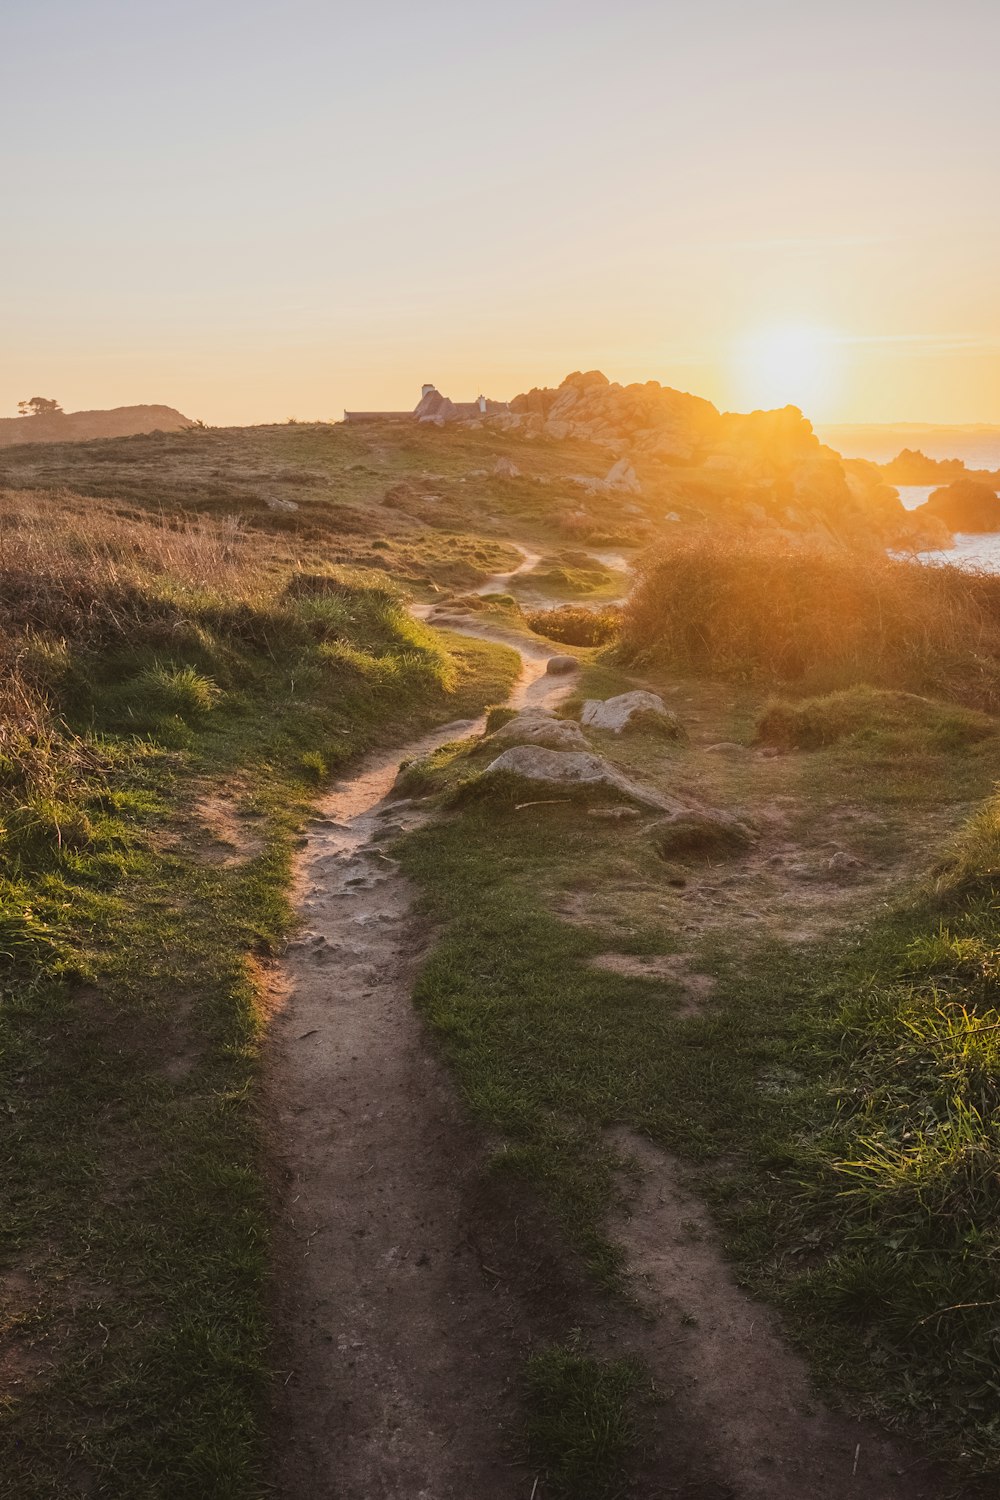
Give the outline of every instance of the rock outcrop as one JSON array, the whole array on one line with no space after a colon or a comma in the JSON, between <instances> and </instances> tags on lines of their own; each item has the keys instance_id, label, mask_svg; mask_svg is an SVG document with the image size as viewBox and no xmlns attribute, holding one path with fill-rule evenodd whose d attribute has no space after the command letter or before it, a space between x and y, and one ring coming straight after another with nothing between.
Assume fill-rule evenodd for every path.
<instances>
[{"instance_id":1,"label":"rock outcrop","mask_svg":"<svg viewBox=\"0 0 1000 1500\"><path fill-rule=\"evenodd\" d=\"M887 484L877 466L860 461L845 463L837 452L821 443L809 421L794 407L744 414L719 412L709 401L651 382L624 386L608 380L600 371L570 374L558 388L534 389L514 399L502 423L551 440L585 440L614 454L617 461L603 478L592 474L570 474L570 482L596 497L642 494L649 519L656 501L664 501L662 513L696 525L713 518L738 527L775 527L828 544L869 540L876 545L908 545L912 526L895 490Z\"/></svg>"},{"instance_id":2,"label":"rock outcrop","mask_svg":"<svg viewBox=\"0 0 1000 1500\"><path fill-rule=\"evenodd\" d=\"M581 722L584 726L617 734L646 730L672 738L678 738L683 732L679 719L664 703L659 695L643 690L634 690L603 700L590 699L586 701L581 712Z\"/></svg>"},{"instance_id":3,"label":"rock outcrop","mask_svg":"<svg viewBox=\"0 0 1000 1500\"><path fill-rule=\"evenodd\" d=\"M934 491L924 505L917 507L913 514L917 519L932 518L942 522L953 530L961 532L1000 532L1000 497L990 485L969 479L961 479Z\"/></svg>"},{"instance_id":4,"label":"rock outcrop","mask_svg":"<svg viewBox=\"0 0 1000 1500\"><path fill-rule=\"evenodd\" d=\"M531 707L520 711L488 737L488 743L500 747L531 745L554 750L571 750L588 751L590 747L579 725L575 721L559 719L550 709Z\"/></svg>"},{"instance_id":5,"label":"rock outcrop","mask_svg":"<svg viewBox=\"0 0 1000 1500\"><path fill-rule=\"evenodd\" d=\"M655 381L625 386L610 382L600 371L570 374L558 388L537 388L511 401L511 410L522 422L557 440L574 437L602 443L620 453L640 451L661 457L689 459L721 418L709 401L662 386Z\"/></svg>"},{"instance_id":6,"label":"rock outcrop","mask_svg":"<svg viewBox=\"0 0 1000 1500\"><path fill-rule=\"evenodd\" d=\"M682 811L679 803L633 781L601 757L588 752L551 750L537 746L519 745L506 750L484 769L483 778L487 781L522 782L530 789L525 796L535 796L540 789L557 792L569 791L606 793L610 789L629 802L664 812L675 813Z\"/></svg>"}]
</instances>

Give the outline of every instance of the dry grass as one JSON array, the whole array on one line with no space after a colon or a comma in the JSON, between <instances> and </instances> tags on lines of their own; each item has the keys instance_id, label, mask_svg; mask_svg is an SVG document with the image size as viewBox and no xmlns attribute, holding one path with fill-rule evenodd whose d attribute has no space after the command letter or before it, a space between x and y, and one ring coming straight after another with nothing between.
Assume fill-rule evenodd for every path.
<instances>
[{"instance_id":1,"label":"dry grass","mask_svg":"<svg viewBox=\"0 0 1000 1500\"><path fill-rule=\"evenodd\" d=\"M714 531L701 533L649 555L639 569L638 584L622 615L622 648L628 660L658 660L696 672L708 672L748 680L793 683L807 689L832 689L859 683L935 692L991 708L1000 705L1000 578L894 559L882 554L794 544L788 540Z\"/></svg>"},{"instance_id":2,"label":"dry grass","mask_svg":"<svg viewBox=\"0 0 1000 1500\"><path fill-rule=\"evenodd\" d=\"M232 598L258 596L269 571L262 537L248 533L237 516L215 519L204 516L160 518L124 511L108 503L85 499L71 493L0 490L0 573L27 573L53 581L83 579L109 588L148 583L153 577L182 590L223 591Z\"/></svg>"},{"instance_id":3,"label":"dry grass","mask_svg":"<svg viewBox=\"0 0 1000 1500\"><path fill-rule=\"evenodd\" d=\"M247 601L278 589L260 539L247 536L237 519L216 522L204 517L171 521L123 514L112 506L70 494L0 490L0 767L6 787L21 794L53 795L82 756L92 770L94 758L55 715L56 683L65 671L73 648L98 640L128 641L137 631L144 635L155 617L165 634L176 628L183 598L223 592L232 599Z\"/></svg>"}]
</instances>

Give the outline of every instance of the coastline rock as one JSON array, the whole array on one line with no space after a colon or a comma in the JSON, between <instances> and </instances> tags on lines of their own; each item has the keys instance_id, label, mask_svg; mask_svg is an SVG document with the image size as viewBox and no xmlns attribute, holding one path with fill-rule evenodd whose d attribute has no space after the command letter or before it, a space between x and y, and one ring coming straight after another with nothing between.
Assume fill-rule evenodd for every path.
<instances>
[{"instance_id":1,"label":"coastline rock","mask_svg":"<svg viewBox=\"0 0 1000 1500\"><path fill-rule=\"evenodd\" d=\"M674 738L679 737L683 730L677 715L668 709L659 695L643 690L634 690L603 700L586 700L581 711L581 722L585 726L618 734L643 730L648 730Z\"/></svg>"},{"instance_id":2,"label":"coastline rock","mask_svg":"<svg viewBox=\"0 0 1000 1500\"><path fill-rule=\"evenodd\" d=\"M924 504L916 508L912 514L918 518L935 517L943 521L954 531L983 533L1000 531L1000 498L991 486L972 479L961 479L935 490Z\"/></svg>"}]
</instances>

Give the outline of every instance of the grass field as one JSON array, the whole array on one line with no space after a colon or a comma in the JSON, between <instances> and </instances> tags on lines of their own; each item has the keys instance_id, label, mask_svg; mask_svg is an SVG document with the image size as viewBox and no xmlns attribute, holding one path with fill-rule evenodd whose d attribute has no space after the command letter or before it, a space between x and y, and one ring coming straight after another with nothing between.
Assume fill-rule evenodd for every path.
<instances>
[{"instance_id":1,"label":"grass field","mask_svg":"<svg viewBox=\"0 0 1000 1500\"><path fill-rule=\"evenodd\" d=\"M330 568L316 551L283 549L232 522L129 517L94 500L7 493L0 508L0 563L5 681L0 759L0 1055L4 1096L1 1338L4 1356L0 1491L23 1500L61 1495L249 1497L261 1492L262 1429L268 1372L268 1202L262 1171L258 1087L263 972L292 923L286 895L293 844L317 788L363 750L503 698L517 662L512 653L480 643L443 639L414 624L382 576Z\"/></svg>"},{"instance_id":2,"label":"grass field","mask_svg":"<svg viewBox=\"0 0 1000 1500\"><path fill-rule=\"evenodd\" d=\"M637 685L663 692L687 731L680 740L592 735L594 748L661 792L739 813L756 836L738 856L667 852L648 823L589 819L581 802L518 806L481 783L489 748L451 746L408 772L403 789L439 796L443 816L399 847L438 935L415 996L489 1145L488 1188L551 1231L585 1311L548 1330L524 1367L525 1449L552 1495L600 1500L625 1492L650 1397L648 1371L588 1339L586 1307L629 1290L614 1224L627 1172L609 1131L625 1125L677 1158L748 1284L774 1301L828 1383L982 1473L998 1467L996 1311L996 888L997 588L864 556L710 539L705 529L643 560L638 592L622 612L610 605L621 579L578 550L648 540L654 521L586 498L570 477L604 472L601 450L473 432L377 432L294 425L3 450L0 528L0 1063L5 1101L0 1494L249 1497L262 1492L262 1423L269 1373L266 1291L269 1206L262 1174L259 1087L263 981L293 922L286 895L295 845L316 792L363 751L503 701L517 666L512 652L414 624L397 588L570 645L588 664L566 708ZM467 593L519 559L511 539L542 551L542 565L492 601ZM533 591L569 601L552 615L531 609ZM520 476L493 474L496 456L514 457ZM679 965L640 978L646 959Z\"/></svg>"},{"instance_id":3,"label":"grass field","mask_svg":"<svg viewBox=\"0 0 1000 1500\"><path fill-rule=\"evenodd\" d=\"M776 1302L829 1385L983 1473L1000 1464L1000 1433L995 1422L998 1139L995 1131L998 815L990 801L957 838L954 831L992 788L998 727L992 716L904 694L863 689L820 700L768 701L759 690L652 676L645 684L667 689L691 732L687 742L601 740L600 748L637 778L715 806L738 807L763 833L755 851L736 860L662 859L642 823L594 823L577 802L522 807L469 793L484 757L447 755L432 778L453 810L402 845L402 856L442 934L418 982L417 999L492 1147L488 1173L557 1222L568 1256L588 1266L592 1285L617 1293L629 1284L614 1229L623 1163L607 1132L624 1124L680 1160L695 1191L711 1203L722 1238L750 1285ZM647 979L593 964L607 951L638 962L660 955L684 960L677 978ZM848 862L863 867L859 886L829 871L831 832ZM591 667L579 696L622 688L613 669ZM754 740L815 747L762 759ZM692 1006L685 969L710 987L711 999ZM704 753L713 741L742 741L743 752L724 757ZM621 1471L594 1494L617 1494Z\"/></svg>"},{"instance_id":4,"label":"grass field","mask_svg":"<svg viewBox=\"0 0 1000 1500\"><path fill-rule=\"evenodd\" d=\"M242 519L255 529L271 533L279 545L322 546L330 562L377 567L415 585L467 586L517 560L509 546L510 539L553 545L628 545L650 534L648 517L625 514L621 496L588 497L570 476L601 476L609 466L608 453L587 443L554 443L488 430L357 427L319 424L285 424L246 429L199 429L77 444L40 444L0 449L0 487L73 493L113 500L123 509ZM499 458L512 459L520 472L513 476L493 471Z\"/></svg>"}]
</instances>

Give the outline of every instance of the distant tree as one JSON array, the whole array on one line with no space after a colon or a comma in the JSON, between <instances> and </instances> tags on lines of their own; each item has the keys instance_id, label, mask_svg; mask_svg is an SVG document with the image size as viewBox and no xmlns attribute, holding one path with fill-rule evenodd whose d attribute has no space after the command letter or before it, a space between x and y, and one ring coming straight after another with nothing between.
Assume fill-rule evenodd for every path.
<instances>
[{"instance_id":1,"label":"distant tree","mask_svg":"<svg viewBox=\"0 0 1000 1500\"><path fill-rule=\"evenodd\" d=\"M37 416L61 414L63 409L57 401L36 396L27 400L19 401L18 406L19 414L23 416Z\"/></svg>"}]
</instances>

